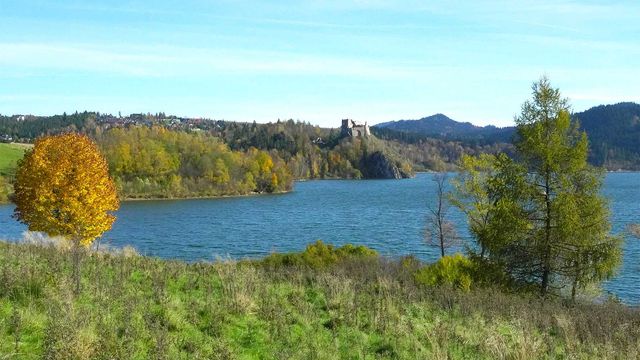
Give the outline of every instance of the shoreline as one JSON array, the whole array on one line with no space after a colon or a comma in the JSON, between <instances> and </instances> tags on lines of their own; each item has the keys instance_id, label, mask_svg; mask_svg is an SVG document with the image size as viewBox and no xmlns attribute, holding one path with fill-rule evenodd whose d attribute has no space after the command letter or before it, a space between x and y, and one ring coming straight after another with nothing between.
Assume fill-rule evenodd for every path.
<instances>
[{"instance_id":1,"label":"shoreline","mask_svg":"<svg viewBox=\"0 0 640 360\"><path fill-rule=\"evenodd\" d=\"M175 197L151 197L129 198L119 198L119 202L131 202L154 201L168 201L191 200L208 200L219 199L232 198L249 197L253 197L271 195L282 195L291 193L295 190L292 190L269 193L251 193L247 194L225 195L199 196ZM14 204L11 200L4 202L0 201L0 205Z\"/></svg>"},{"instance_id":2,"label":"shoreline","mask_svg":"<svg viewBox=\"0 0 640 360\"><path fill-rule=\"evenodd\" d=\"M206 200L219 199L232 198L249 197L253 197L269 195L282 195L294 192L293 188L292 190L276 192L268 193L256 193L229 195L222 195L200 196L174 197L159 197L137 198L120 198L120 202L127 202L150 201L161 201L194 200Z\"/></svg>"},{"instance_id":3,"label":"shoreline","mask_svg":"<svg viewBox=\"0 0 640 360\"><path fill-rule=\"evenodd\" d=\"M233 198L250 197L270 195L282 195L291 193L295 190L293 188L290 190L271 193L252 193L246 194L224 195L197 196L175 197L134 197L120 198L120 202L162 201L193 200L207 200ZM317 178L313 179L298 179L294 180L294 183L300 182L319 181L355 181L378 180L401 180L410 179L410 178L392 179L358 179L336 178ZM626 173L640 173L640 170L606 170L605 174ZM416 171L415 174L436 174L436 171ZM10 200L8 202L0 201L0 205L13 204Z\"/></svg>"}]
</instances>

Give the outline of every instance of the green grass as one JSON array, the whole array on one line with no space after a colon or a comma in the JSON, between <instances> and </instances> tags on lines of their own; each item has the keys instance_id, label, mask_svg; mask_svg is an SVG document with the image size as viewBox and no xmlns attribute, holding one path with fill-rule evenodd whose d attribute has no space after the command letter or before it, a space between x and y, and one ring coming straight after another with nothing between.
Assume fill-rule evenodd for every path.
<instances>
[{"instance_id":1,"label":"green grass","mask_svg":"<svg viewBox=\"0 0 640 360\"><path fill-rule=\"evenodd\" d=\"M73 296L70 253L52 246L0 243L0 359L403 359L627 359L640 357L640 311L616 303L565 305L560 301L506 294L492 289L472 289L468 292L420 286L413 282L414 268L378 257L348 257L342 260L325 262L319 267L302 264L287 266L272 258L269 263L241 262L189 263L113 253L89 253L83 259L81 295Z\"/></svg>"},{"instance_id":2,"label":"green grass","mask_svg":"<svg viewBox=\"0 0 640 360\"><path fill-rule=\"evenodd\" d=\"M10 176L14 175L17 165L17 161L22 158L26 149L28 149L31 145L28 144L0 143L0 176Z\"/></svg>"}]
</instances>

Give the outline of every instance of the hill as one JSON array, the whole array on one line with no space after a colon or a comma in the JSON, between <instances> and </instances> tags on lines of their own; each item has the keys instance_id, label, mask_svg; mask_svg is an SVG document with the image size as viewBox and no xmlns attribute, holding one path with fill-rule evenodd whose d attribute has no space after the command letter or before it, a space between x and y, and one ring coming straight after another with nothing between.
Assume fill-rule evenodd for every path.
<instances>
[{"instance_id":1,"label":"hill","mask_svg":"<svg viewBox=\"0 0 640 360\"><path fill-rule=\"evenodd\" d=\"M370 149L358 148L357 144L341 138L339 129L322 128L304 122L289 120L263 124L181 117L162 114L133 114L123 117L91 112L45 116L0 116L0 134L7 134L22 141L29 142L39 135L59 133L72 130L86 133L94 137L113 128L127 128L139 126L161 126L175 131L199 132L219 138L234 151L246 151L253 147L283 158L295 179L333 178L355 178L371 176L365 159L361 156L364 152L371 153L380 150L393 159L399 169L406 160L416 171L454 169L456 161L463 154L474 154L490 152L510 152L512 139L515 131L515 127L476 126L467 122L458 122L441 113L420 119L393 121L376 125L370 129L378 139ZM640 171L640 105L633 103L598 106L572 115L587 133L591 143L590 162L596 165L602 165L611 170L626 169Z\"/></svg>"},{"instance_id":2,"label":"hill","mask_svg":"<svg viewBox=\"0 0 640 360\"><path fill-rule=\"evenodd\" d=\"M610 170L640 170L640 104L626 102L610 105L600 105L581 112L572 114L572 119L579 121L582 129L587 133L590 143L590 151L589 160L592 164L605 167ZM377 134L386 134L386 138L411 139L415 140L415 136L401 135L397 133L414 134L450 141L455 140L459 141L464 145L496 145L503 143L510 142L515 133L515 127L509 127L499 128L492 126L479 127L467 122L458 122L440 114L431 116L416 120L405 120L386 122L374 126L373 131Z\"/></svg>"},{"instance_id":3,"label":"hill","mask_svg":"<svg viewBox=\"0 0 640 360\"><path fill-rule=\"evenodd\" d=\"M597 165L602 165L611 170L625 169L640 170L640 104L625 102L612 105L603 105L594 107L585 111L573 114L573 118L579 121L581 126L588 134L590 143L590 161Z\"/></svg>"},{"instance_id":4,"label":"hill","mask_svg":"<svg viewBox=\"0 0 640 360\"><path fill-rule=\"evenodd\" d=\"M124 118L87 112L50 117L22 116L0 117L0 132L25 141L33 141L33 136L78 131L92 137L102 149L110 167L110 172L116 182L120 196L124 198L170 198L219 196L288 191L294 179L319 179L402 178L413 176L412 166L398 150L399 146L374 137L362 138L342 137L340 132L290 120L266 124L229 122L225 121L168 117L163 114L139 116L134 114ZM15 152L4 158L6 174L14 173L17 159L23 154ZM6 201L9 189L4 179L0 187L0 202ZM4 150L9 151L15 148L5 145Z\"/></svg>"},{"instance_id":5,"label":"hill","mask_svg":"<svg viewBox=\"0 0 640 360\"><path fill-rule=\"evenodd\" d=\"M482 127L474 125L468 122L459 122L452 119L443 114L440 113L416 120L403 120L386 122L375 125L375 128L383 128L397 131L408 132L415 132L424 135L449 140L478 140L501 141L508 142L513 129L509 127L505 128L499 128L491 125Z\"/></svg>"}]
</instances>

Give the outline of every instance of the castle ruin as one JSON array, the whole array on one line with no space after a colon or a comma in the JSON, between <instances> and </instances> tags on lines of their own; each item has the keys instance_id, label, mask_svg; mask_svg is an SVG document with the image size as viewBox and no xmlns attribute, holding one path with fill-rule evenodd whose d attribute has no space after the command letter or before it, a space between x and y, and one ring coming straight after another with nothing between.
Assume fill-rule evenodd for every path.
<instances>
[{"instance_id":1,"label":"castle ruin","mask_svg":"<svg viewBox=\"0 0 640 360\"><path fill-rule=\"evenodd\" d=\"M371 135L369 127L366 121L363 125L362 123L357 123L351 119L343 119L342 122L341 132L342 136L357 137L367 137Z\"/></svg>"}]
</instances>

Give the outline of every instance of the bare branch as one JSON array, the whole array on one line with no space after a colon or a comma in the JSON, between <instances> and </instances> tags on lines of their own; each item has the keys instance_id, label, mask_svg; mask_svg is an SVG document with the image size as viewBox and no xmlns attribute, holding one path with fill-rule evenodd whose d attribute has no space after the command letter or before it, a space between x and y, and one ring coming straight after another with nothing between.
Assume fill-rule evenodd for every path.
<instances>
[{"instance_id":1,"label":"bare branch","mask_svg":"<svg viewBox=\"0 0 640 360\"><path fill-rule=\"evenodd\" d=\"M441 256L445 256L445 250L453 245L459 240L454 226L446 217L449 208L449 204L447 198L446 186L448 177L446 173L439 173L434 175L433 180L435 183L435 204L429 206L429 210L430 214L427 218L427 225L424 234L424 239L426 243L432 246L436 246L440 248Z\"/></svg>"}]
</instances>

